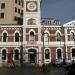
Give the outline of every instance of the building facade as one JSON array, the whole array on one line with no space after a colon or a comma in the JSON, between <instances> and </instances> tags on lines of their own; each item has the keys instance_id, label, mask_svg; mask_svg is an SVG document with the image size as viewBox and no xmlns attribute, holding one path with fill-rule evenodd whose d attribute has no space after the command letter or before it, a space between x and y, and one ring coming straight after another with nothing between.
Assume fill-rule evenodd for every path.
<instances>
[{"instance_id":1,"label":"building facade","mask_svg":"<svg viewBox=\"0 0 75 75\"><path fill-rule=\"evenodd\" d=\"M3 65L13 65L13 61L16 65L23 63L34 63L39 64L39 65L43 63L47 64L53 62L51 63L55 63L55 61L61 59L63 62L63 59L70 60L75 60L75 20L67 23L65 24L61 24L59 20L54 19L50 19L44 18L41 19L40 2L42 0L24 0L23 17L23 25L15 24L15 22L9 22L9 20L5 19L6 22L4 22L4 25L0 18L0 24L1 22L0 27L0 61L1 59L0 64ZM11 17L9 18L7 18L11 20L13 18ZM14 2L19 0L13 0ZM1 10L0 14L2 12ZM15 16L13 15L12 15L13 17ZM0 4L1 6L1 2ZM8 4L8 1L7 2ZM13 2L12 3L13 5ZM19 21L20 23L20 20ZM6 23L7 22L9 23Z\"/></svg>"}]
</instances>

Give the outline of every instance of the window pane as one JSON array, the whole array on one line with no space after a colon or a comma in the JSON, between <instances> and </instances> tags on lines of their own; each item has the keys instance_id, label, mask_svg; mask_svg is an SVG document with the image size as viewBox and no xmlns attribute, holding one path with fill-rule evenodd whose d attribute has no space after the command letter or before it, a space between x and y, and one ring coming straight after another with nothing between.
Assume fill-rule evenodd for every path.
<instances>
[{"instance_id":1,"label":"window pane","mask_svg":"<svg viewBox=\"0 0 75 75\"><path fill-rule=\"evenodd\" d=\"M7 38L7 33L3 33L3 42L6 42Z\"/></svg>"},{"instance_id":2,"label":"window pane","mask_svg":"<svg viewBox=\"0 0 75 75\"><path fill-rule=\"evenodd\" d=\"M2 9L6 8L5 7L5 3L2 3L1 6Z\"/></svg>"},{"instance_id":3,"label":"window pane","mask_svg":"<svg viewBox=\"0 0 75 75\"><path fill-rule=\"evenodd\" d=\"M60 41L61 40L61 36L60 33L57 33L56 38L57 36L57 41Z\"/></svg>"},{"instance_id":4,"label":"window pane","mask_svg":"<svg viewBox=\"0 0 75 75\"><path fill-rule=\"evenodd\" d=\"M15 60L19 60L19 51L17 50L15 50Z\"/></svg>"},{"instance_id":5,"label":"window pane","mask_svg":"<svg viewBox=\"0 0 75 75\"><path fill-rule=\"evenodd\" d=\"M2 60L6 60L6 50L3 50L2 53Z\"/></svg>"},{"instance_id":6,"label":"window pane","mask_svg":"<svg viewBox=\"0 0 75 75\"><path fill-rule=\"evenodd\" d=\"M19 42L19 33L15 33L15 42Z\"/></svg>"},{"instance_id":7,"label":"window pane","mask_svg":"<svg viewBox=\"0 0 75 75\"><path fill-rule=\"evenodd\" d=\"M45 52L45 59L49 59L49 49L46 49Z\"/></svg>"},{"instance_id":8,"label":"window pane","mask_svg":"<svg viewBox=\"0 0 75 75\"><path fill-rule=\"evenodd\" d=\"M30 41L34 41L34 32L30 32Z\"/></svg>"},{"instance_id":9,"label":"window pane","mask_svg":"<svg viewBox=\"0 0 75 75\"><path fill-rule=\"evenodd\" d=\"M72 49L72 57L75 57L75 49Z\"/></svg>"},{"instance_id":10,"label":"window pane","mask_svg":"<svg viewBox=\"0 0 75 75\"><path fill-rule=\"evenodd\" d=\"M44 41L46 42L50 41L48 40L49 36L48 38L49 34L47 33L45 33L44 36Z\"/></svg>"},{"instance_id":11,"label":"window pane","mask_svg":"<svg viewBox=\"0 0 75 75\"><path fill-rule=\"evenodd\" d=\"M71 32L71 41L74 41L75 35L74 37L74 32Z\"/></svg>"},{"instance_id":12,"label":"window pane","mask_svg":"<svg viewBox=\"0 0 75 75\"><path fill-rule=\"evenodd\" d=\"M4 13L1 13L1 18L4 18Z\"/></svg>"},{"instance_id":13,"label":"window pane","mask_svg":"<svg viewBox=\"0 0 75 75\"><path fill-rule=\"evenodd\" d=\"M61 49L58 49L57 52L57 58L61 58Z\"/></svg>"}]
</instances>

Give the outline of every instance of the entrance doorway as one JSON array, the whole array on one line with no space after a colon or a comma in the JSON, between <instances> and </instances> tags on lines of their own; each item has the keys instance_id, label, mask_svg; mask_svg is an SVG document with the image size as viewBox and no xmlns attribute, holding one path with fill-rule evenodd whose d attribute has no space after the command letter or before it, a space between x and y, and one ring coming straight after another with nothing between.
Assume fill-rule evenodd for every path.
<instances>
[{"instance_id":1,"label":"entrance doorway","mask_svg":"<svg viewBox=\"0 0 75 75\"><path fill-rule=\"evenodd\" d=\"M36 50L34 49L29 49L28 52L29 63L37 63L37 59Z\"/></svg>"}]
</instances>

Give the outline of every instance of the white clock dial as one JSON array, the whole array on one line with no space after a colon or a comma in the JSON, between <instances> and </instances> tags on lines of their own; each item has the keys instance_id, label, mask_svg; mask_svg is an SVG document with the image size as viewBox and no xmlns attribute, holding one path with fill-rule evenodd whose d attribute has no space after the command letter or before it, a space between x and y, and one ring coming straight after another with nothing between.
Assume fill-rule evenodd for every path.
<instances>
[{"instance_id":1,"label":"white clock dial","mask_svg":"<svg viewBox=\"0 0 75 75\"><path fill-rule=\"evenodd\" d=\"M36 3L34 2L29 2L27 5L27 9L31 11L36 10Z\"/></svg>"}]
</instances>

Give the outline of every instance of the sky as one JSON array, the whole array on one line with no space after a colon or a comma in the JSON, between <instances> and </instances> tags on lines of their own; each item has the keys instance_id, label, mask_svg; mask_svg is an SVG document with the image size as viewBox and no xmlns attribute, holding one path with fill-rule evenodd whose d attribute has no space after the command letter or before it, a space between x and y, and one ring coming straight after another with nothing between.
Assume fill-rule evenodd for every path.
<instances>
[{"instance_id":1,"label":"sky","mask_svg":"<svg viewBox=\"0 0 75 75\"><path fill-rule=\"evenodd\" d=\"M58 20L62 23L66 23L75 19L75 0L42 0L41 9L41 14L42 18L53 18Z\"/></svg>"}]
</instances>

